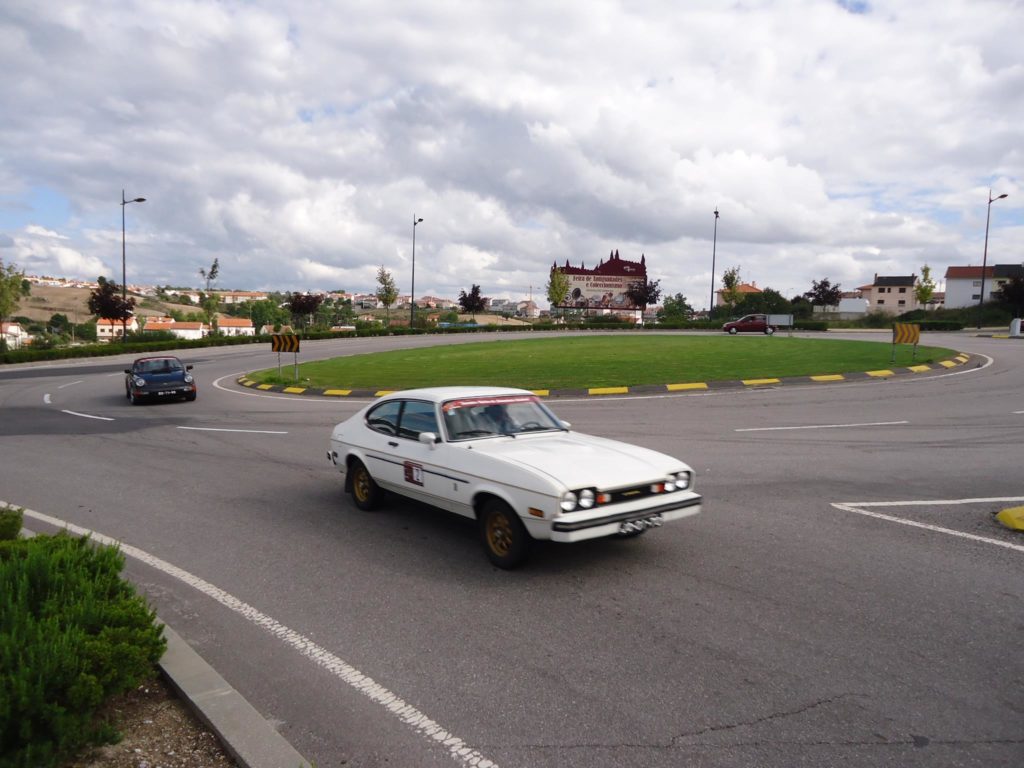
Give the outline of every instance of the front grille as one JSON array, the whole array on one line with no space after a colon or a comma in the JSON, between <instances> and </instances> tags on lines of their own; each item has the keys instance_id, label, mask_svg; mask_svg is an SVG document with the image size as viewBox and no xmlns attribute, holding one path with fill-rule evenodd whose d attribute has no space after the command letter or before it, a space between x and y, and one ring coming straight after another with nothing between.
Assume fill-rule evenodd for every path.
<instances>
[{"instance_id":1,"label":"front grille","mask_svg":"<svg viewBox=\"0 0 1024 768\"><path fill-rule=\"evenodd\" d=\"M652 491L652 487L656 487L660 484L654 481L641 485L632 486L605 491L603 491L611 497L607 503L619 503L633 501L655 495L661 495Z\"/></svg>"}]
</instances>

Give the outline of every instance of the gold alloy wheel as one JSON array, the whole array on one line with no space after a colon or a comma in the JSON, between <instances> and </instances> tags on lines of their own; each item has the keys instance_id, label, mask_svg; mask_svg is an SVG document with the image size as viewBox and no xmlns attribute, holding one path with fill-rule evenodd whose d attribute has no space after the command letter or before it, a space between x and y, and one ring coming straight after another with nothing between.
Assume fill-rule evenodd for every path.
<instances>
[{"instance_id":1,"label":"gold alloy wheel","mask_svg":"<svg viewBox=\"0 0 1024 768\"><path fill-rule=\"evenodd\" d=\"M501 557L507 556L511 548L513 533L509 519L504 513L497 513L488 517L486 527L487 541L489 546L494 553Z\"/></svg>"},{"instance_id":2,"label":"gold alloy wheel","mask_svg":"<svg viewBox=\"0 0 1024 768\"><path fill-rule=\"evenodd\" d=\"M360 467L356 472L353 481L353 487L354 493L357 499L362 502L367 502L371 496L371 488L370 483L372 482L367 471L364 467Z\"/></svg>"}]
</instances>

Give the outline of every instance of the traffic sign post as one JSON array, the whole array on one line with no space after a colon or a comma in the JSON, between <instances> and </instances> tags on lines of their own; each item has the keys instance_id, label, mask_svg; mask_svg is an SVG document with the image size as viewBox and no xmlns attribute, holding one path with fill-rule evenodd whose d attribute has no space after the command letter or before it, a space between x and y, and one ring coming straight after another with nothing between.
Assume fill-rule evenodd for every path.
<instances>
[{"instance_id":1,"label":"traffic sign post","mask_svg":"<svg viewBox=\"0 0 1024 768\"><path fill-rule=\"evenodd\" d=\"M916 351L920 338L920 325L911 323L893 323L893 334L891 362L895 362L896 348L896 344L900 343L909 344L913 344L912 360L916 360Z\"/></svg>"},{"instance_id":2,"label":"traffic sign post","mask_svg":"<svg viewBox=\"0 0 1024 768\"><path fill-rule=\"evenodd\" d=\"M281 377L281 359L280 355L282 351L294 353L294 376L296 383L298 379L297 357L300 350L300 342L299 337L293 334L273 334L271 338L272 342L272 351L278 352L278 369L279 377Z\"/></svg>"}]
</instances>

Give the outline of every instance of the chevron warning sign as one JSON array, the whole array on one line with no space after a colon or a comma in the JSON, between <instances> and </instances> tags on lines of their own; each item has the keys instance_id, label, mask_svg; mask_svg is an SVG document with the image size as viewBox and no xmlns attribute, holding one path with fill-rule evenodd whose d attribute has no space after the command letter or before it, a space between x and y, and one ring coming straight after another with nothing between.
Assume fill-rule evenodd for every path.
<instances>
[{"instance_id":1,"label":"chevron warning sign","mask_svg":"<svg viewBox=\"0 0 1024 768\"><path fill-rule=\"evenodd\" d=\"M277 352L291 352L298 353L300 350L300 340L298 336L290 334L274 334L272 337L272 351Z\"/></svg>"},{"instance_id":2,"label":"chevron warning sign","mask_svg":"<svg viewBox=\"0 0 1024 768\"><path fill-rule=\"evenodd\" d=\"M903 343L904 344L911 344L918 345L920 338L920 325L909 323L894 323L893 328L893 344Z\"/></svg>"}]
</instances>

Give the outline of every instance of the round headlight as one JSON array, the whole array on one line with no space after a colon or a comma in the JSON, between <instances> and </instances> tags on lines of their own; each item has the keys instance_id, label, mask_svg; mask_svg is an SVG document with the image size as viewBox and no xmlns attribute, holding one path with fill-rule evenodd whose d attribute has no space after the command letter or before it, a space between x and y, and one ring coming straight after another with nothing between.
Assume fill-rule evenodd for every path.
<instances>
[{"instance_id":1,"label":"round headlight","mask_svg":"<svg viewBox=\"0 0 1024 768\"><path fill-rule=\"evenodd\" d=\"M675 481L676 487L681 490L685 490L689 488L691 483L691 477L690 472L680 472L675 474Z\"/></svg>"},{"instance_id":2,"label":"round headlight","mask_svg":"<svg viewBox=\"0 0 1024 768\"><path fill-rule=\"evenodd\" d=\"M571 491L567 491L562 497L560 503L561 509L566 512L570 512L576 509L577 505L577 497L575 493Z\"/></svg>"},{"instance_id":3,"label":"round headlight","mask_svg":"<svg viewBox=\"0 0 1024 768\"><path fill-rule=\"evenodd\" d=\"M663 482L664 492L670 492L676 490L676 486L675 477L671 475L668 475Z\"/></svg>"},{"instance_id":4,"label":"round headlight","mask_svg":"<svg viewBox=\"0 0 1024 768\"><path fill-rule=\"evenodd\" d=\"M184 382L187 383L191 383L193 382L193 378L191 374L186 373L184 377Z\"/></svg>"},{"instance_id":5,"label":"round headlight","mask_svg":"<svg viewBox=\"0 0 1024 768\"><path fill-rule=\"evenodd\" d=\"M595 502L595 495L592 489L585 489L579 492L578 504L581 508L588 509L593 507Z\"/></svg>"},{"instance_id":6,"label":"round headlight","mask_svg":"<svg viewBox=\"0 0 1024 768\"><path fill-rule=\"evenodd\" d=\"M133 384L137 387L144 387L146 383L145 379L140 377L136 376L133 379Z\"/></svg>"}]
</instances>

